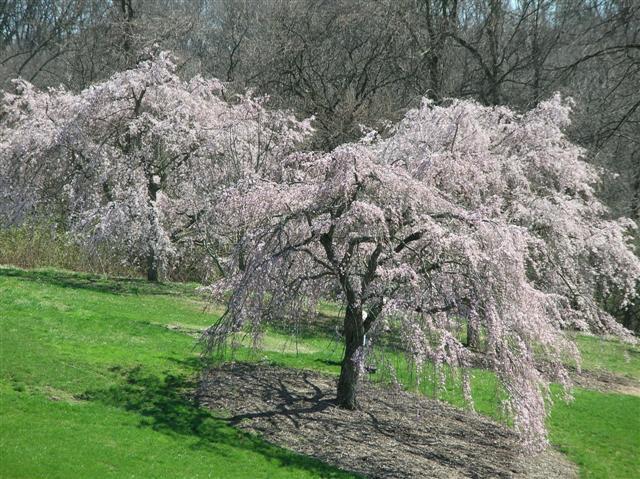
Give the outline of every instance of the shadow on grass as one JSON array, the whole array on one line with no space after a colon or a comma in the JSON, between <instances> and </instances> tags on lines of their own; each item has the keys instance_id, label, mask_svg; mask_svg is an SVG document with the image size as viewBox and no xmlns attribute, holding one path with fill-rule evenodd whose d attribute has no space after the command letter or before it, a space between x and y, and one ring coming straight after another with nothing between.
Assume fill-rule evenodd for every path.
<instances>
[{"instance_id":1,"label":"shadow on grass","mask_svg":"<svg viewBox=\"0 0 640 479\"><path fill-rule=\"evenodd\" d=\"M321 358L318 358L314 361L328 366L332 366L339 367L342 365L342 362L338 360L334 360Z\"/></svg>"},{"instance_id":2,"label":"shadow on grass","mask_svg":"<svg viewBox=\"0 0 640 479\"><path fill-rule=\"evenodd\" d=\"M259 454L271 460L275 460L283 467L294 467L312 472L321 477L342 478L351 478L359 476L341 471L314 459L293 453L272 445L257 437L237 430L230 426L230 420L221 416L216 416L199 405L193 394L197 386L194 376L178 375L168 375L163 378L147 373L140 367L122 371L123 380L121 384L107 389L90 391L83 394L81 399L95 401L111 406L120 408L141 415L140 427L147 427L164 434L187 436L197 440L193 448L209 450L221 455L231 455L233 450L244 450Z\"/></svg>"},{"instance_id":3,"label":"shadow on grass","mask_svg":"<svg viewBox=\"0 0 640 479\"><path fill-rule=\"evenodd\" d=\"M139 278L127 278L121 277L115 278L92 274L50 269L25 270L11 267L0 267L0 276L11 277L67 288L82 289L112 294L175 295L182 295L198 297L195 287L189 284L173 283L155 283Z\"/></svg>"}]
</instances>

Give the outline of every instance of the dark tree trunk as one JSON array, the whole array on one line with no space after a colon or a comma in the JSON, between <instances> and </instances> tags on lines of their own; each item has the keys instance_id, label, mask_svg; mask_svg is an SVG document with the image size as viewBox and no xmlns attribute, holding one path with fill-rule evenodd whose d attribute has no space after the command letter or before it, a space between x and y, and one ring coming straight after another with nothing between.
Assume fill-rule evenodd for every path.
<instances>
[{"instance_id":1,"label":"dark tree trunk","mask_svg":"<svg viewBox=\"0 0 640 479\"><path fill-rule=\"evenodd\" d=\"M636 221L640 221L640 166L635 173L635 179L633 183L633 195L631 207L631 217Z\"/></svg>"},{"instance_id":2,"label":"dark tree trunk","mask_svg":"<svg viewBox=\"0 0 640 479\"><path fill-rule=\"evenodd\" d=\"M348 306L345 315L344 325L345 345L345 353L341 367L341 372L338 384L337 395L337 405L343 408L352 410L358 408L357 397L357 386L359 378L364 345L364 328L361 309Z\"/></svg>"},{"instance_id":3,"label":"dark tree trunk","mask_svg":"<svg viewBox=\"0 0 640 479\"><path fill-rule=\"evenodd\" d=\"M149 222L152 235L148 240L147 255L147 279L150 281L157 282L161 278L159 278L161 267L159 256L156 247L158 238L156 237L155 224L158 220L154 209L154 205L157 199L157 193L160 189L160 184L155 181L153 175L149 175L147 187L148 189L148 208Z\"/></svg>"},{"instance_id":4,"label":"dark tree trunk","mask_svg":"<svg viewBox=\"0 0 640 479\"><path fill-rule=\"evenodd\" d=\"M159 281L159 270L156 258L156 255L154 251L149 251L147 258L147 277L148 281L156 282Z\"/></svg>"},{"instance_id":5,"label":"dark tree trunk","mask_svg":"<svg viewBox=\"0 0 640 479\"><path fill-rule=\"evenodd\" d=\"M480 334L478 320L477 318L472 317L467 319L467 347L474 349L478 349L480 345Z\"/></svg>"},{"instance_id":6,"label":"dark tree trunk","mask_svg":"<svg viewBox=\"0 0 640 479\"><path fill-rule=\"evenodd\" d=\"M429 68L431 84L431 95L436 101L440 101L442 98L441 75L440 70L439 58L437 54L434 53L430 55L429 62Z\"/></svg>"}]
</instances>

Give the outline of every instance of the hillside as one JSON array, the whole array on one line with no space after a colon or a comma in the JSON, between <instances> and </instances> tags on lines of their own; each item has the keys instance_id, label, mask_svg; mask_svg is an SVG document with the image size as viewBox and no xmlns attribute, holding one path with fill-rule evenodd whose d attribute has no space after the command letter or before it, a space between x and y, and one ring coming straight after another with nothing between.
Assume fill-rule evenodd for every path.
<instances>
[{"instance_id":1,"label":"hillside","mask_svg":"<svg viewBox=\"0 0 640 479\"><path fill-rule=\"evenodd\" d=\"M153 284L138 280L106 278L54 270L27 271L0 267L0 320L1 324L0 377L2 424L0 435L0 476L8 478L143 477L355 477L323 463L271 444L252 433L235 428L224 417L199 405L193 398L201 368L198 349L193 346L199 330L212 323L220 311L206 306L195 293L195 285ZM579 465L581 477L632 477L640 472L640 398L637 394L640 377L640 349L615 342L578 336L587 372L579 377L574 403L555 402L549 421L552 444ZM297 342L290 342L284 334L268 333L262 351L257 355L241 348L234 359L249 359L286 367L314 369L329 375L335 374L339 346L325 335L309 333ZM492 415L492 399L483 388L491 379L479 376L478 411ZM454 393L443 398L456 404Z\"/></svg>"}]
</instances>

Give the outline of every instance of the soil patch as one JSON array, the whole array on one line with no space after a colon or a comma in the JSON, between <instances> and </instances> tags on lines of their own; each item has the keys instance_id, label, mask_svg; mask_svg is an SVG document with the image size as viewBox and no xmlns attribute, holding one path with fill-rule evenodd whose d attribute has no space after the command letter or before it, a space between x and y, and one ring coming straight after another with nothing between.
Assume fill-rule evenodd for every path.
<instances>
[{"instance_id":1,"label":"soil patch","mask_svg":"<svg viewBox=\"0 0 640 479\"><path fill-rule=\"evenodd\" d=\"M269 441L341 468L374 478L450 478L471 477L476 478L497 477L568 478L577 477L576 468L560 454L551 450L534 456L523 454L516 434L508 428L480 415L464 411L424 397L367 383L360 385L361 411L347 411L334 407L336 378L309 371L294 370L264 365L233 363L208 370L203 376L198 395L201 403L214 410L229 412L227 420L237 427L260 434Z\"/></svg>"}]
</instances>

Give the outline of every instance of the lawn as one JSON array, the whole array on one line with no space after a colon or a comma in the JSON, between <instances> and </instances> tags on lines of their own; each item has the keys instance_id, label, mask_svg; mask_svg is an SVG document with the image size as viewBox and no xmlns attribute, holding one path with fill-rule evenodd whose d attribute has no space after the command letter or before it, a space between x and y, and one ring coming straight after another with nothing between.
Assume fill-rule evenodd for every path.
<instances>
[{"instance_id":1,"label":"lawn","mask_svg":"<svg viewBox=\"0 0 640 479\"><path fill-rule=\"evenodd\" d=\"M0 378L2 425L0 433L0 477L24 477L354 477L316 461L267 444L259 438L239 432L189 399L187 391L193 388L200 364L194 337L198 330L212 323L220 312L217 308L204 308L192 284L150 284L141 280L113 279L54 270L27 271L0 267L0 319L1 323ZM583 477L634 477L640 470L640 397L576 390L573 403L555 402L549 421L552 442L580 466ZM317 335L307 331L296 343L282 332L269 331L259 353L243 347L234 353L236 359L265 360L290 367L308 368L336 374L342 349L329 330ZM640 350L617 342L579 336L577 340L583 354L585 368L610 370L636 379L640 376ZM472 371L476 408L484 414L497 415L496 405L501 393L494 377L485 371ZM418 384L408 373L400 378L408 387L436 396L429 381ZM437 396L462 406L460 394L451 381ZM400 363L405 360L397 354L387 354L385 360ZM322 309L328 317L338 312L329 304ZM384 369L376 377L386 381Z\"/></svg>"},{"instance_id":2,"label":"lawn","mask_svg":"<svg viewBox=\"0 0 640 479\"><path fill-rule=\"evenodd\" d=\"M107 281L89 276L51 271L27 272L0 268L1 365L0 374L2 426L0 432L0 477L7 478L93 478L99 477L273 478L353 477L316 461L270 445L257 438L237 431L190 401L183 391L192 385L199 365L193 338L165 326L176 322L203 326L212 322L215 316L193 301L193 287L183 299L184 285L150 285L142 281Z\"/></svg>"}]
</instances>

